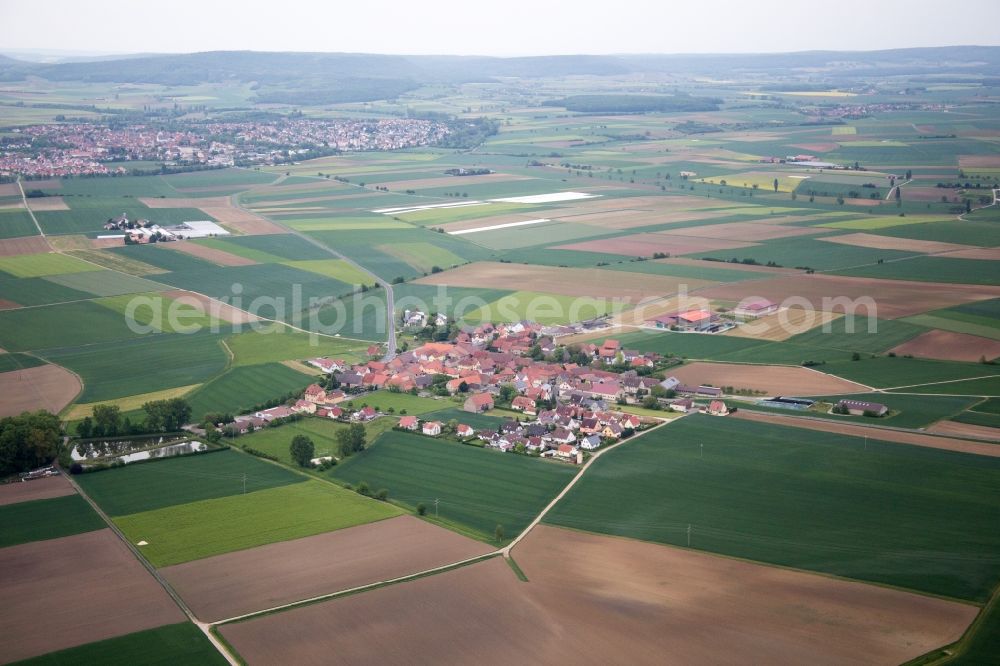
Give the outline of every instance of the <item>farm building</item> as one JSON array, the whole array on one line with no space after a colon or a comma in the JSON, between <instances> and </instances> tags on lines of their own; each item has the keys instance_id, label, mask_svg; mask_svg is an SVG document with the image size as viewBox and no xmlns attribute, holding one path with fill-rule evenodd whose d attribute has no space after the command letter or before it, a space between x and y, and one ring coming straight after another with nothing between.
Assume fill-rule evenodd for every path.
<instances>
[{"instance_id":1,"label":"farm building","mask_svg":"<svg viewBox=\"0 0 1000 666\"><path fill-rule=\"evenodd\" d=\"M525 414L532 415L536 414L536 404L534 400L524 396L516 396L513 400L511 405L513 409L524 412Z\"/></svg>"},{"instance_id":2,"label":"farm building","mask_svg":"<svg viewBox=\"0 0 1000 666\"><path fill-rule=\"evenodd\" d=\"M701 309L695 309L661 316L648 321L657 328L688 332L696 332L709 330L716 318L709 310Z\"/></svg>"},{"instance_id":3,"label":"farm building","mask_svg":"<svg viewBox=\"0 0 1000 666\"><path fill-rule=\"evenodd\" d=\"M814 400L798 398L794 398L779 396L761 400L756 403L760 406L778 408L798 410L807 410L815 404Z\"/></svg>"},{"instance_id":4,"label":"farm building","mask_svg":"<svg viewBox=\"0 0 1000 666\"><path fill-rule=\"evenodd\" d=\"M769 300L761 298L745 299L733 310L733 314L738 318L745 319L753 319L768 315L777 312L778 308L777 304Z\"/></svg>"},{"instance_id":5,"label":"farm building","mask_svg":"<svg viewBox=\"0 0 1000 666\"><path fill-rule=\"evenodd\" d=\"M707 413L711 415L724 416L729 414L729 410L725 402L720 400L712 400L708 408Z\"/></svg>"},{"instance_id":6,"label":"farm building","mask_svg":"<svg viewBox=\"0 0 1000 666\"><path fill-rule=\"evenodd\" d=\"M456 432L457 436L462 437L472 437L475 433L474 428L466 424L459 424L456 428Z\"/></svg>"},{"instance_id":7,"label":"farm building","mask_svg":"<svg viewBox=\"0 0 1000 666\"><path fill-rule=\"evenodd\" d=\"M399 427L408 430L414 431L418 429L419 423L419 419L415 416L404 416L400 418Z\"/></svg>"},{"instance_id":8,"label":"farm building","mask_svg":"<svg viewBox=\"0 0 1000 666\"><path fill-rule=\"evenodd\" d=\"M493 397L489 394L483 393L470 396L466 400L463 406L464 411L474 413L481 413L493 409L494 405Z\"/></svg>"},{"instance_id":9,"label":"farm building","mask_svg":"<svg viewBox=\"0 0 1000 666\"><path fill-rule=\"evenodd\" d=\"M435 421L431 421L423 424L422 429L422 434L430 436L437 436L441 434L442 430L442 423Z\"/></svg>"},{"instance_id":10,"label":"farm building","mask_svg":"<svg viewBox=\"0 0 1000 666\"><path fill-rule=\"evenodd\" d=\"M883 416L889 411L887 406L877 403L848 399L844 399L837 402L837 407L841 412L846 409L847 413L851 415L863 415L872 413L878 416Z\"/></svg>"}]
</instances>

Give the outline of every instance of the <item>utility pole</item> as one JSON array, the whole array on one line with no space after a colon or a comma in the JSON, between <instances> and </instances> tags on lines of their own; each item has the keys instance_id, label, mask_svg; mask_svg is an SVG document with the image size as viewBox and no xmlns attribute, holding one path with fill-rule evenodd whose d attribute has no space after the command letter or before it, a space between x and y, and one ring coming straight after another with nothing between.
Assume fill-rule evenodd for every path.
<instances>
[{"instance_id":1,"label":"utility pole","mask_svg":"<svg viewBox=\"0 0 1000 666\"><path fill-rule=\"evenodd\" d=\"M438 506L439 500L437 497L434 501L435 505L435 516L437 519L438 515Z\"/></svg>"},{"instance_id":2,"label":"utility pole","mask_svg":"<svg viewBox=\"0 0 1000 666\"><path fill-rule=\"evenodd\" d=\"M699 445L700 451L700 456L699 454L700 459L703 459L703 443L700 443Z\"/></svg>"},{"instance_id":3,"label":"utility pole","mask_svg":"<svg viewBox=\"0 0 1000 666\"><path fill-rule=\"evenodd\" d=\"M246 485L247 477L246 473L244 473L242 478L243 484L243 494L246 494Z\"/></svg>"},{"instance_id":4,"label":"utility pole","mask_svg":"<svg viewBox=\"0 0 1000 666\"><path fill-rule=\"evenodd\" d=\"M691 526L692 525L688 524L687 529L687 546L690 547L691 543Z\"/></svg>"},{"instance_id":5,"label":"utility pole","mask_svg":"<svg viewBox=\"0 0 1000 666\"><path fill-rule=\"evenodd\" d=\"M864 437L864 445L865 451L867 451L868 437L866 434Z\"/></svg>"}]
</instances>

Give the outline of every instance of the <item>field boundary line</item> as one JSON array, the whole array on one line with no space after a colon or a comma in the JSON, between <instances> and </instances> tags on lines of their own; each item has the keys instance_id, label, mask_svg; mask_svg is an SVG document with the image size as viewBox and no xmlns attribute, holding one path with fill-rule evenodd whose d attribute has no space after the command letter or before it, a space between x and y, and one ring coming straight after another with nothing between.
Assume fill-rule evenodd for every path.
<instances>
[{"instance_id":1,"label":"field boundary line","mask_svg":"<svg viewBox=\"0 0 1000 666\"><path fill-rule=\"evenodd\" d=\"M220 654L228 661L231 666L241 666L241 661L235 658L229 651L210 631L211 626L200 621L166 579L162 577L157 569L143 557L136 546L132 544L124 534L96 502L86 494L72 476L61 469L62 474L80 495L102 519L108 527L121 541L131 553L159 584L190 621L204 634Z\"/></svg>"},{"instance_id":2,"label":"field boundary line","mask_svg":"<svg viewBox=\"0 0 1000 666\"><path fill-rule=\"evenodd\" d=\"M34 213L28 204L26 194L22 185L20 176L19 175L16 181L19 191L20 191L23 204L36 227L39 233L39 234L50 248L51 251L51 246Z\"/></svg>"},{"instance_id":3,"label":"field boundary line","mask_svg":"<svg viewBox=\"0 0 1000 666\"><path fill-rule=\"evenodd\" d=\"M922 383L910 385L906 385L887 387L877 390L882 391L891 391L897 389L913 388L925 386L931 386L943 384L957 383L967 381L1000 377L1000 372L986 375L953 380L948 380Z\"/></svg>"},{"instance_id":4,"label":"field boundary line","mask_svg":"<svg viewBox=\"0 0 1000 666\"><path fill-rule=\"evenodd\" d=\"M304 599L236 616L211 623L206 626L215 627L245 621L260 616L268 615L292 609L296 607L310 605L336 598L352 595L379 588L429 576L495 558L501 555L501 551L498 550L418 572L354 587L338 591Z\"/></svg>"}]
</instances>

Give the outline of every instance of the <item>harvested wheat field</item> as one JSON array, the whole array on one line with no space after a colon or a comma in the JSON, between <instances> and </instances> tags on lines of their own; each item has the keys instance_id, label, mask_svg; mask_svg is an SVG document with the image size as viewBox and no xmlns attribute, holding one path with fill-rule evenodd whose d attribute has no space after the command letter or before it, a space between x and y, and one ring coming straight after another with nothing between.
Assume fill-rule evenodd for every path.
<instances>
[{"instance_id":1,"label":"harvested wheat field","mask_svg":"<svg viewBox=\"0 0 1000 666\"><path fill-rule=\"evenodd\" d=\"M869 297L875 300L878 318L894 319L961 304L1000 296L1000 287L896 280L886 281L842 276L797 274L773 279L711 287L699 292L700 296L737 303L746 297L759 296L779 303L791 297L803 299L793 305L827 311L844 312L844 305L832 301L825 303L824 299L845 298L851 300ZM866 316L866 308L858 307L856 314Z\"/></svg>"},{"instance_id":2,"label":"harvested wheat field","mask_svg":"<svg viewBox=\"0 0 1000 666\"><path fill-rule=\"evenodd\" d=\"M935 434L946 436L976 439L981 439L994 442L1000 442L1000 429L983 426L962 423L953 421L943 420L932 425L927 430Z\"/></svg>"},{"instance_id":3,"label":"harvested wheat field","mask_svg":"<svg viewBox=\"0 0 1000 666\"><path fill-rule=\"evenodd\" d=\"M205 295L184 290L169 290L162 292L164 296L179 301L196 309L200 312L228 323L241 324L259 320L261 318L238 309L233 306L211 298Z\"/></svg>"},{"instance_id":4,"label":"harvested wheat field","mask_svg":"<svg viewBox=\"0 0 1000 666\"><path fill-rule=\"evenodd\" d=\"M703 238L683 236L672 236L660 233L643 233L620 237L579 242L556 246L554 249L562 249L633 256L650 256L656 253L668 253L673 256L719 250L724 250L749 247L756 245L755 243L724 239Z\"/></svg>"},{"instance_id":5,"label":"harvested wheat field","mask_svg":"<svg viewBox=\"0 0 1000 666\"><path fill-rule=\"evenodd\" d=\"M935 253L977 249L969 246L950 243L889 237L866 233L853 233L826 237L818 239L823 241L870 248L918 252L923 253Z\"/></svg>"},{"instance_id":6,"label":"harvested wheat field","mask_svg":"<svg viewBox=\"0 0 1000 666\"><path fill-rule=\"evenodd\" d=\"M938 330L932 330L924 333L895 347L891 351L899 355L909 354L918 357L948 360L974 362L979 361L984 355L988 361L1000 357L1000 341L967 334Z\"/></svg>"},{"instance_id":7,"label":"harvested wheat field","mask_svg":"<svg viewBox=\"0 0 1000 666\"><path fill-rule=\"evenodd\" d=\"M253 265L258 263L250 259L215 248L202 245L188 241L181 241L177 242L163 244L170 249L179 251L205 260L220 266L240 266Z\"/></svg>"},{"instance_id":8,"label":"harvested wheat field","mask_svg":"<svg viewBox=\"0 0 1000 666\"><path fill-rule=\"evenodd\" d=\"M825 230L807 227L782 226L769 219L765 222L739 222L716 224L697 227L687 227L656 232L660 234L702 238L728 239L751 242L810 235L820 233Z\"/></svg>"},{"instance_id":9,"label":"harvested wheat field","mask_svg":"<svg viewBox=\"0 0 1000 666\"><path fill-rule=\"evenodd\" d=\"M29 199L29 206L32 211L65 211L70 209L61 196L52 196L48 197L42 197Z\"/></svg>"},{"instance_id":10,"label":"harvested wheat field","mask_svg":"<svg viewBox=\"0 0 1000 666\"><path fill-rule=\"evenodd\" d=\"M50 248L45 238L38 236L29 236L25 237L6 239L0 240L0 257L49 252Z\"/></svg>"},{"instance_id":11,"label":"harvested wheat field","mask_svg":"<svg viewBox=\"0 0 1000 666\"><path fill-rule=\"evenodd\" d=\"M676 293L685 284L690 291L715 284L704 280L632 273L621 271L488 262L476 262L447 271L427 276L415 281L419 284L490 288L500 287L513 290L540 291L562 295L601 298L627 298L634 302L646 298L657 298Z\"/></svg>"},{"instance_id":12,"label":"harvested wheat field","mask_svg":"<svg viewBox=\"0 0 1000 666\"><path fill-rule=\"evenodd\" d=\"M531 582L519 582L501 559L495 559L426 578L221 628L222 633L250 663L360 663L409 664L417 653L433 663L509 664L513 663L638 664L730 663L737 654L741 663L793 664L899 663L957 638L976 614L975 607L898 591L637 541L540 526L512 553ZM348 644L336 641L337 633L355 638Z\"/></svg>"},{"instance_id":13,"label":"harvested wheat field","mask_svg":"<svg viewBox=\"0 0 1000 666\"><path fill-rule=\"evenodd\" d=\"M216 621L292 602L422 571L491 552L491 547L410 516L399 517L310 537L239 551L165 568L161 572L202 621Z\"/></svg>"},{"instance_id":14,"label":"harvested wheat field","mask_svg":"<svg viewBox=\"0 0 1000 666\"><path fill-rule=\"evenodd\" d=\"M692 385L730 386L736 389L746 389L764 392L769 395L831 395L864 391L869 389L860 384L798 366L776 366L697 362L693 362L677 368L671 368L669 373L685 384Z\"/></svg>"},{"instance_id":15,"label":"harvested wheat field","mask_svg":"<svg viewBox=\"0 0 1000 666\"><path fill-rule=\"evenodd\" d=\"M76 375L60 366L48 364L39 366L0 373L0 417L16 415L24 411L32 411L44 409L57 414L80 393L82 386Z\"/></svg>"},{"instance_id":16,"label":"harvested wheat field","mask_svg":"<svg viewBox=\"0 0 1000 666\"><path fill-rule=\"evenodd\" d=\"M0 505L12 504L29 501L59 497L74 494L75 490L63 476L54 476L27 482L16 482L0 484Z\"/></svg>"},{"instance_id":17,"label":"harvested wheat field","mask_svg":"<svg viewBox=\"0 0 1000 666\"><path fill-rule=\"evenodd\" d=\"M392 190L405 190L410 189L414 190L452 186L463 187L471 185L530 180L530 177L501 173L492 173L483 175L463 176L445 176L383 182L379 184Z\"/></svg>"},{"instance_id":18,"label":"harvested wheat field","mask_svg":"<svg viewBox=\"0 0 1000 666\"><path fill-rule=\"evenodd\" d=\"M776 313L755 319L745 324L724 333L723 335L773 341L784 341L791 337L828 323L842 316L840 313L824 312L794 307L782 310Z\"/></svg>"},{"instance_id":19,"label":"harvested wheat field","mask_svg":"<svg viewBox=\"0 0 1000 666\"><path fill-rule=\"evenodd\" d=\"M907 444L1000 458L1000 447L994 445L946 437L846 423L840 423L827 419L814 419L740 410L727 418L737 418L813 430L842 434L857 437L867 437L884 441Z\"/></svg>"},{"instance_id":20,"label":"harvested wheat field","mask_svg":"<svg viewBox=\"0 0 1000 666\"><path fill-rule=\"evenodd\" d=\"M4 589L4 612L0 614L0 661L14 661L54 651L185 620L185 616L163 589L110 529L103 529L67 537L34 542L0 549L0 589Z\"/></svg>"}]
</instances>

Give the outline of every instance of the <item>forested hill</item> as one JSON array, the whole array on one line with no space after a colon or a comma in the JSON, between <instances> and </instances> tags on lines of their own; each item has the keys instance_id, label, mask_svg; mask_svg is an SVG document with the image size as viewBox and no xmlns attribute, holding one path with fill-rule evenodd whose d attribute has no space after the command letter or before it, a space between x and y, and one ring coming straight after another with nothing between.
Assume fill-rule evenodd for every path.
<instances>
[{"instance_id":1,"label":"forested hill","mask_svg":"<svg viewBox=\"0 0 1000 666\"><path fill-rule=\"evenodd\" d=\"M54 81L83 81L109 83L151 83L169 85L232 82L252 82L258 85L258 100L309 104L390 98L425 83L487 81L502 77L528 78L575 75L619 75L646 72L707 75L765 72L796 77L805 71L830 78L845 75L919 74L933 69L936 74L970 74L1000 76L1000 47L966 46L863 52L810 52L787 54L697 55L582 55L505 58L446 56L408 56L342 53L277 53L242 51L221 51L174 55L129 56L116 59L65 62L53 64L29 62L0 56L0 81L12 82L35 76Z\"/></svg>"}]
</instances>

